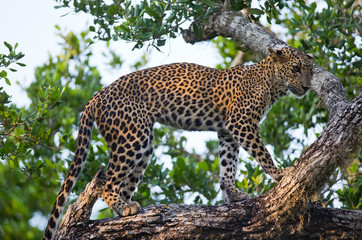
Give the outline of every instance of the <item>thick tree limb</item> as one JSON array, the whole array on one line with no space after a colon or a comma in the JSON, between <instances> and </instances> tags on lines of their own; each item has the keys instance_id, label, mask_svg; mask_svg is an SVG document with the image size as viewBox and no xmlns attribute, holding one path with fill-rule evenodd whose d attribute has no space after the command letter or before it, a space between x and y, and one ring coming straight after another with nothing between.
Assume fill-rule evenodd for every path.
<instances>
[{"instance_id":1,"label":"thick tree limb","mask_svg":"<svg viewBox=\"0 0 362 240\"><path fill-rule=\"evenodd\" d=\"M257 223L252 220L257 213L258 216L263 208L262 197L252 199L237 203L212 207L200 205L184 205L172 204L146 207L141 213L134 216L124 217L117 217L98 220L93 220L85 219L78 219L71 216L83 216L93 205L97 198L79 198L68 210L54 239L179 239L271 239L270 232L267 236L270 226ZM361 211L353 211L337 209L327 209L308 204L308 211L303 216L297 217L290 224L295 223L303 229L295 234L296 228L289 232L284 231L278 239L359 239L362 233L362 226ZM93 188L87 187L82 196L92 196L96 192L102 191L105 177L102 172L97 174L90 184ZM277 224L271 227L277 228ZM253 227L256 223L257 227Z\"/></svg>"},{"instance_id":2,"label":"thick tree limb","mask_svg":"<svg viewBox=\"0 0 362 240\"><path fill-rule=\"evenodd\" d=\"M191 205L178 205L174 204L146 207L143 212L136 215L122 218L118 217L93 221L87 220L89 216L79 212L89 209L94 203L88 203L79 207L71 207L72 216L84 216L78 222L65 217L55 238L70 239L121 239L125 238L142 239L316 239L361 239L362 233L362 212L337 209L326 209L309 203L310 196L327 181L329 177L338 166L348 164L361 151L362 141L362 93L348 104L343 87L335 76L315 65L312 87L323 100L330 113L330 118L324 130L317 140L306 150L277 186L262 196L241 202L228 205L213 206ZM228 11L224 11L211 15L210 20L202 25L203 33L202 39L195 39L191 30L185 32L184 37L187 42L194 42L212 38L218 35L232 38L242 43L253 51L264 56L268 53L268 46L276 49L286 46L286 43L276 38L254 23L240 13ZM101 181L95 192L101 191L103 186ZM61 228L66 228L66 232Z\"/></svg>"}]
</instances>

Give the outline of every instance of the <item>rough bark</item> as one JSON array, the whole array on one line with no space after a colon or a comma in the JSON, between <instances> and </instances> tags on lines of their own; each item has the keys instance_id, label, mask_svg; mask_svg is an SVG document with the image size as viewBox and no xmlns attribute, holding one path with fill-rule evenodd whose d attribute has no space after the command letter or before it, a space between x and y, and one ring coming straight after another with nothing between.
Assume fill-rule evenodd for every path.
<instances>
[{"instance_id":1,"label":"rough bark","mask_svg":"<svg viewBox=\"0 0 362 240\"><path fill-rule=\"evenodd\" d=\"M240 202L215 206L193 205L182 205L174 204L145 207L142 212L134 216L109 218L98 220L88 220L82 219L78 219L74 216L83 216L87 210L92 207L97 198L88 199L84 198L79 198L76 203L72 204L64 218L60 227L54 239L182 239L301 239L360 239L362 232L362 224L361 211L355 211L327 208L323 208L317 205L309 203L307 205L308 211L303 215L295 216L289 220L288 224L296 227L285 232L284 226L274 223L270 225L262 225L255 217L268 217L264 212L264 196ZM91 196L102 191L105 177L101 170L96 176L85 190L83 196ZM280 229L278 236L272 234L273 228Z\"/></svg>"},{"instance_id":2,"label":"rough bark","mask_svg":"<svg viewBox=\"0 0 362 240\"><path fill-rule=\"evenodd\" d=\"M191 205L179 205L173 204L146 207L143 212L136 215L122 218L118 217L99 220L89 220L89 216L76 211L83 211L85 205L90 204L86 209L90 209L93 204L89 202L81 207L70 207L72 212L69 216L84 216L79 220L74 217L64 217L55 239L118 239L122 238L145 239L361 239L362 233L362 212L327 208L322 208L309 202L310 196L326 182L331 174L338 166L348 164L361 151L362 141L362 93L351 102L347 102L343 87L334 75L314 64L314 76L312 82L312 88L323 100L329 111L330 118L324 130L319 137L302 155L288 171L287 175L269 192L259 197L228 205L213 206ZM211 15L209 21L202 24L203 34L201 39L196 39L191 30L185 32L184 37L186 41L191 43L212 38L216 36L230 37L242 43L254 52L265 56L268 52L268 46L277 49L287 45L241 14L229 11L223 11ZM99 187L101 192L102 186L101 181Z\"/></svg>"}]
</instances>

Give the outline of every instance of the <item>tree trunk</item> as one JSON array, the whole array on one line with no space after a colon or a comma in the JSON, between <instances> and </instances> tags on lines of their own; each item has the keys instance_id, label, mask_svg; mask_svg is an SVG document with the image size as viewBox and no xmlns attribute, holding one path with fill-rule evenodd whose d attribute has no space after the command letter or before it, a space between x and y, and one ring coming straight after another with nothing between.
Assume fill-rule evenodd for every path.
<instances>
[{"instance_id":1,"label":"tree trunk","mask_svg":"<svg viewBox=\"0 0 362 240\"><path fill-rule=\"evenodd\" d=\"M316 141L304 151L302 155L288 171L287 175L269 192L261 196L240 202L227 205L213 206L191 205L179 205L173 204L146 207L144 211L134 216L109 218L100 220L89 220L89 216L82 213L83 209L90 209L97 198L85 204L81 199L81 207L70 207L71 214L66 214L54 239L118 239L122 238L145 239L298 239L362 239L362 212L321 207L310 203L308 198L326 182L335 169L341 165L346 165L360 153L362 144L362 93L351 102L347 102L343 87L334 75L314 65L314 76L312 82L312 88L323 100L329 111L330 117L324 130ZM223 11L211 15L208 22L202 22L203 35L200 39L196 39L191 30L184 32L184 40L191 43L219 36L230 37L242 43L256 53L266 56L268 52L268 47L278 49L287 45L244 16L240 13L228 11ZM100 195L103 186L102 181L94 185L96 190L87 190ZM67 216L84 216L79 219ZM102 171L96 175L102 178Z\"/></svg>"}]
</instances>

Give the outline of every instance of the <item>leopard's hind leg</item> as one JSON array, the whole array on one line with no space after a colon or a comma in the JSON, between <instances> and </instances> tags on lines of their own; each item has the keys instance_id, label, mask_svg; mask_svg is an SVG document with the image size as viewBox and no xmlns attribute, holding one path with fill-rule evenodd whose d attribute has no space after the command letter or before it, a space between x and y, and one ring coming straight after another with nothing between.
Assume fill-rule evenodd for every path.
<instances>
[{"instance_id":1,"label":"leopard's hind leg","mask_svg":"<svg viewBox=\"0 0 362 240\"><path fill-rule=\"evenodd\" d=\"M107 118L103 119L107 123L113 123L108 125L100 123L99 128L107 143L111 151L111 155L108 167L106 172L107 180L102 196L108 205L121 216L126 216L136 214L141 208L139 203L132 200L133 193L144 172L149 157L144 157L151 154L153 147L151 146L153 141L152 131L153 123L141 115L133 118L130 114L126 119L112 118Z\"/></svg>"},{"instance_id":2,"label":"leopard's hind leg","mask_svg":"<svg viewBox=\"0 0 362 240\"><path fill-rule=\"evenodd\" d=\"M238 191L235 186L235 177L237 168L239 149L239 145L229 133L225 132L221 132L218 134L219 140L219 152L220 174L220 187L223 193L223 198L225 202L232 202L239 201L250 198L248 194Z\"/></svg>"},{"instance_id":3,"label":"leopard's hind leg","mask_svg":"<svg viewBox=\"0 0 362 240\"><path fill-rule=\"evenodd\" d=\"M142 160L140 160L136 166L128 176L122 183L119 190L119 194L122 199L127 202L128 201L133 199L133 195L138 185L141 181L148 164L150 158L151 158L153 151L153 135L149 137L150 141L146 150L143 154L143 156Z\"/></svg>"}]
</instances>

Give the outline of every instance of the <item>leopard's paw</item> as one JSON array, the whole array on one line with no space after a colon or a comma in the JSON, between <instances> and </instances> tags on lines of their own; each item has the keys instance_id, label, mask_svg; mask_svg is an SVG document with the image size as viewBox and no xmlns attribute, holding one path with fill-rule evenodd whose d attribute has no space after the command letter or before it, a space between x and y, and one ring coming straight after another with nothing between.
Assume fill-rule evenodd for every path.
<instances>
[{"instance_id":1,"label":"leopard's paw","mask_svg":"<svg viewBox=\"0 0 362 240\"><path fill-rule=\"evenodd\" d=\"M232 188L226 189L226 191L224 191L224 201L227 202L236 202L241 201L247 199L248 199L251 197L246 193L238 191L235 187Z\"/></svg>"},{"instance_id":2,"label":"leopard's paw","mask_svg":"<svg viewBox=\"0 0 362 240\"><path fill-rule=\"evenodd\" d=\"M112 205L112 209L117 212L120 216L127 216L137 214L141 208L140 204L139 203L135 201L131 201L130 203L119 202L115 203Z\"/></svg>"}]
</instances>

